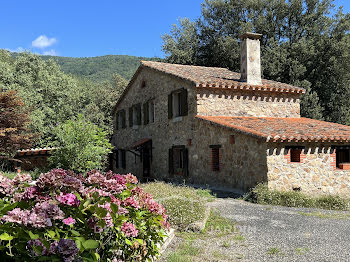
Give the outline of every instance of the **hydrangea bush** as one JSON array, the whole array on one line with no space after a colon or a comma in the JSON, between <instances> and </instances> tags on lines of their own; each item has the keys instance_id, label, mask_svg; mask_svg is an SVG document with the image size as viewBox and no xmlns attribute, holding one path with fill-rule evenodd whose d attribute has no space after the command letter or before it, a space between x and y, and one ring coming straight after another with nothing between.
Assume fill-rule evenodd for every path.
<instances>
[{"instance_id":1,"label":"hydrangea bush","mask_svg":"<svg viewBox=\"0 0 350 262\"><path fill-rule=\"evenodd\" d=\"M137 186L137 178L131 174L125 175L114 174L110 172L104 173L97 171L88 172L85 176L60 169L56 169L41 175L34 185L30 175L19 174L12 180L0 175L0 261L109 261L113 262L126 261L146 261L159 254L158 243L162 243L169 227L164 207L152 199L152 196Z\"/></svg>"}]
</instances>

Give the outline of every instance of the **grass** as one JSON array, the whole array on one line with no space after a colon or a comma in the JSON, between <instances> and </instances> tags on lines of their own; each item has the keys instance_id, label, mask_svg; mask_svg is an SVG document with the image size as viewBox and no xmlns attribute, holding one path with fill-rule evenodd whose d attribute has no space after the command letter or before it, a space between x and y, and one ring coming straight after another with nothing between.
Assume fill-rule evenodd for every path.
<instances>
[{"instance_id":1,"label":"grass","mask_svg":"<svg viewBox=\"0 0 350 262\"><path fill-rule=\"evenodd\" d=\"M206 208L206 204L208 201L212 201L215 197L211 195L209 190L197 189L188 186L182 185L179 186L163 182L153 182L140 185L145 191L149 193L159 202L163 204L166 209L169 216L169 221L171 225L179 230L183 231L187 230L188 226L193 223L200 221L204 219Z\"/></svg>"},{"instance_id":2,"label":"grass","mask_svg":"<svg viewBox=\"0 0 350 262\"><path fill-rule=\"evenodd\" d=\"M225 218L214 212L211 212L204 229L200 232L177 232L176 235L182 242L175 250L167 254L166 259L167 262L176 262L199 261L232 261L232 255L229 248L233 246L232 235L234 240L236 235L240 236L237 227L236 229L235 223ZM228 251L222 251L218 250L213 247L214 243L224 248ZM244 257L240 254L236 256L239 260ZM243 238L239 237L239 239L243 240Z\"/></svg>"},{"instance_id":3,"label":"grass","mask_svg":"<svg viewBox=\"0 0 350 262\"><path fill-rule=\"evenodd\" d=\"M295 251L297 255L304 255L306 253L310 252L310 248L296 248Z\"/></svg>"},{"instance_id":4,"label":"grass","mask_svg":"<svg viewBox=\"0 0 350 262\"><path fill-rule=\"evenodd\" d=\"M327 219L350 219L350 214L338 213L330 213L312 212L298 212L298 214L306 216L310 216L315 217Z\"/></svg>"},{"instance_id":5,"label":"grass","mask_svg":"<svg viewBox=\"0 0 350 262\"><path fill-rule=\"evenodd\" d=\"M34 180L35 180L39 177L41 173L42 173L46 171L42 171L38 169L37 169L33 171L22 171L22 173L30 174ZM0 174L2 174L2 175L11 179L13 179L17 174L17 172L8 171L0 170Z\"/></svg>"},{"instance_id":6,"label":"grass","mask_svg":"<svg viewBox=\"0 0 350 262\"><path fill-rule=\"evenodd\" d=\"M300 192L292 191L285 191L269 190L266 184L259 184L254 188L247 194L245 195L243 199L250 202L261 204L278 205L292 207L319 208L323 209L336 210L349 210L350 203L350 199L343 198L339 196L333 195L314 197L304 194Z\"/></svg>"},{"instance_id":7,"label":"grass","mask_svg":"<svg viewBox=\"0 0 350 262\"><path fill-rule=\"evenodd\" d=\"M272 247L268 249L266 253L270 255L277 255L281 254L281 250L279 248L275 247Z\"/></svg>"}]
</instances>

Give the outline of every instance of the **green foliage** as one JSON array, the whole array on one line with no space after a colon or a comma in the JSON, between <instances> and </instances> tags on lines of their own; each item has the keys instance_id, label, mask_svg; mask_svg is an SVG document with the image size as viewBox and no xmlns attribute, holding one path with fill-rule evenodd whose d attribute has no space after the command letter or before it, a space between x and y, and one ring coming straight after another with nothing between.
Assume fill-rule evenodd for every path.
<instances>
[{"instance_id":1,"label":"green foliage","mask_svg":"<svg viewBox=\"0 0 350 262\"><path fill-rule=\"evenodd\" d=\"M251 202L260 204L277 205L292 207L320 208L324 209L337 210L348 210L350 206L350 200L337 196L330 195L324 196L314 197L295 191L285 191L269 190L267 184L260 184L253 188L250 192L244 196L244 200Z\"/></svg>"},{"instance_id":2,"label":"green foliage","mask_svg":"<svg viewBox=\"0 0 350 262\"><path fill-rule=\"evenodd\" d=\"M55 137L56 141L52 145L58 148L53 153L49 160L53 166L72 170L78 172L82 172L93 169L102 169L105 163L106 158L112 147L107 138L106 137L107 133L97 126L89 122L84 120L83 116L80 114L76 120L69 120L55 128Z\"/></svg>"},{"instance_id":3,"label":"green foliage","mask_svg":"<svg viewBox=\"0 0 350 262\"><path fill-rule=\"evenodd\" d=\"M333 9L332 0L264 0L260 1L254 0L239 1L207 0L202 4L202 16L193 22L186 19L180 20L180 26L174 25L170 33L163 36L163 49L167 56L167 61L173 63L226 67L234 71L239 71L239 57L240 53L239 36L246 31L262 33L262 60L263 76L266 78L307 88L307 93L302 99L302 112L304 116L346 124L350 124L350 102L347 98L350 94L350 14L343 14L342 9L337 10Z\"/></svg>"},{"instance_id":4,"label":"green foliage","mask_svg":"<svg viewBox=\"0 0 350 262\"><path fill-rule=\"evenodd\" d=\"M159 61L159 58L151 58L139 57L124 55L105 55L107 56L91 57L77 58L67 57L41 56L43 60L49 60L51 59L57 63L65 73L74 75L79 76L91 81L98 83L106 81L113 81L113 75L117 73L125 79L130 80L139 65L140 60L144 60Z\"/></svg>"},{"instance_id":5,"label":"green foliage","mask_svg":"<svg viewBox=\"0 0 350 262\"><path fill-rule=\"evenodd\" d=\"M54 138L53 130L55 126L82 113L89 121L90 121L102 128L110 134L112 133L112 107L127 84L126 80L116 73L112 74L101 83L93 82L85 78L65 74L53 60L42 61L43 57L28 53L23 53L12 56L10 52L4 50L0 50L0 89L7 90L16 90L22 98L30 111L31 123L28 128L34 133L39 134L36 141L33 141L34 146L47 146ZM102 65L96 65L97 68Z\"/></svg>"}]
</instances>

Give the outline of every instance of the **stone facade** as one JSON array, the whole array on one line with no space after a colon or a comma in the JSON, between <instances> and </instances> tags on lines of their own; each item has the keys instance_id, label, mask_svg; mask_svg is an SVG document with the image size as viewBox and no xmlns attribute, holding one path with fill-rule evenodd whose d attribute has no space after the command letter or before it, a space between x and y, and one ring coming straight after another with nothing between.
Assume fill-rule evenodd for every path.
<instances>
[{"instance_id":1,"label":"stone facade","mask_svg":"<svg viewBox=\"0 0 350 262\"><path fill-rule=\"evenodd\" d=\"M207 116L247 116L270 117L300 117L300 100L297 94L285 94L256 92L248 91L214 90L197 88L197 114Z\"/></svg>"},{"instance_id":2,"label":"stone facade","mask_svg":"<svg viewBox=\"0 0 350 262\"><path fill-rule=\"evenodd\" d=\"M132 173L143 179L145 167L141 149L134 145L140 145L140 141L151 140L152 149L150 165L150 178L169 181L187 181L188 183L238 189L245 191L259 183L266 182L271 189L286 190L298 190L310 194L338 194L345 195L350 193L350 171L335 169L335 153L330 144L322 143L295 145L287 141L283 143L274 143L248 132L240 131L234 128L216 123L199 119L195 116L235 116L274 117L300 120L300 106L299 93L271 92L198 87L191 81L146 66L139 69L115 109L116 114L125 109L126 124L124 128L119 125L113 136L112 143L117 150L126 152L125 169L119 164L118 169L114 160L112 167L116 173ZM142 120L138 126L129 126L129 109L137 104L144 105L148 100L153 100L155 109L154 122L144 124L144 113L141 114ZM187 100L188 114L178 117L169 117L169 95L176 90L187 90ZM187 165L188 173L179 171L171 172L170 152L172 147L181 147L188 156ZM300 163L290 162L286 146L305 146ZM220 158L219 163L220 167L219 171L213 169L213 145Z\"/></svg>"},{"instance_id":3,"label":"stone facade","mask_svg":"<svg viewBox=\"0 0 350 262\"><path fill-rule=\"evenodd\" d=\"M269 188L285 191L296 190L312 195L331 194L336 194L345 196L349 196L350 192L350 171L336 168L336 150L331 145L308 143L310 144L304 144L305 148L302 150L300 163L290 162L290 150L286 149L283 145L276 146L270 145L267 151L267 161L268 171L267 175Z\"/></svg>"}]
</instances>

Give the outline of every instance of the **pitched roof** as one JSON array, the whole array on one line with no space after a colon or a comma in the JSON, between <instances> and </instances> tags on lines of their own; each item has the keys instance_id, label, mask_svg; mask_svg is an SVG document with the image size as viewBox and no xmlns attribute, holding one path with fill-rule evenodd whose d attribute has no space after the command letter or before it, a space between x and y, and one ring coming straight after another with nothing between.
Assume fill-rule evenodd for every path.
<instances>
[{"instance_id":1,"label":"pitched roof","mask_svg":"<svg viewBox=\"0 0 350 262\"><path fill-rule=\"evenodd\" d=\"M305 142L309 141L328 142L350 142L350 126L322 121L306 118L283 118L261 117L242 117L220 116L195 116L199 119L211 122L211 123L232 129L236 131L274 142Z\"/></svg>"},{"instance_id":2,"label":"pitched roof","mask_svg":"<svg viewBox=\"0 0 350 262\"><path fill-rule=\"evenodd\" d=\"M250 85L245 82L240 82L240 74L229 70L225 68L211 67L198 66L174 64L165 63L149 61L141 61L141 66L146 67L190 81L194 83L196 87L219 88L223 89L250 90L254 91L255 90L273 92L301 93L305 93L305 89L287 84L269 80L262 79L262 85Z\"/></svg>"}]
</instances>

